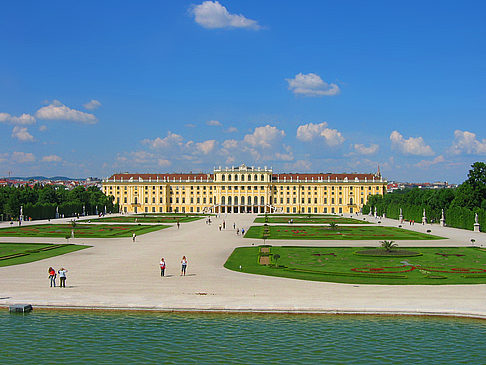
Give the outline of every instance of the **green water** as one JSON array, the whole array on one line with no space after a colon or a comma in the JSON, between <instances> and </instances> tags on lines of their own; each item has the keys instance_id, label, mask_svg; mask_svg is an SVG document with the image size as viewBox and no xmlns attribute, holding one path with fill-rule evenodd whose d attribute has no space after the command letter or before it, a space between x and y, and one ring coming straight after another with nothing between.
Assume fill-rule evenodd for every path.
<instances>
[{"instance_id":1,"label":"green water","mask_svg":"<svg viewBox=\"0 0 486 365\"><path fill-rule=\"evenodd\" d=\"M53 363L63 364L86 363L219 364L420 364L486 364L486 322L472 320L429 318L362 316L247 315L188 314L64 311L35 311L26 315L0 314L0 364Z\"/></svg>"}]
</instances>

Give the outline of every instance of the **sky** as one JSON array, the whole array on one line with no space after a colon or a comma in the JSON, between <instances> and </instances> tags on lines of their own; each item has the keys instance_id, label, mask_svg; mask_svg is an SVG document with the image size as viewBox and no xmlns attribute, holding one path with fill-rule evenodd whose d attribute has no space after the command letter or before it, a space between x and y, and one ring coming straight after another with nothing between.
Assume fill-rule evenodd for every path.
<instances>
[{"instance_id":1,"label":"sky","mask_svg":"<svg viewBox=\"0 0 486 365\"><path fill-rule=\"evenodd\" d=\"M60 175L74 177L107 177L114 173L211 172L214 167L247 165L272 167L275 172L377 172L378 164L385 179L416 182L435 181L463 182L472 163L486 158L486 3L482 1L276 1L237 0L203 1L51 1L14 1L1 3L0 17L0 176Z\"/></svg>"}]
</instances>

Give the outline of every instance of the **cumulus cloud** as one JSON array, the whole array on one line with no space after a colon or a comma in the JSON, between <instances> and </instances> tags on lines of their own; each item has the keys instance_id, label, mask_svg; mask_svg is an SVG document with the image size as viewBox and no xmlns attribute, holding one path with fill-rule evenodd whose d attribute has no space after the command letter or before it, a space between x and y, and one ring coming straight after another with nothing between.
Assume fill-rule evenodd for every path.
<instances>
[{"instance_id":1,"label":"cumulus cloud","mask_svg":"<svg viewBox=\"0 0 486 365\"><path fill-rule=\"evenodd\" d=\"M93 99L88 102L84 104L83 105L84 108L90 110L94 110L98 108L103 104L97 100Z\"/></svg>"},{"instance_id":2,"label":"cumulus cloud","mask_svg":"<svg viewBox=\"0 0 486 365\"><path fill-rule=\"evenodd\" d=\"M170 161L166 159L159 159L158 161L158 165L161 167L167 167L171 165L171 161Z\"/></svg>"},{"instance_id":3,"label":"cumulus cloud","mask_svg":"<svg viewBox=\"0 0 486 365\"><path fill-rule=\"evenodd\" d=\"M288 87L293 93L297 95L312 96L330 96L337 95L340 91L339 85L332 83L328 83L322 80L320 76L316 74L312 73L306 74L298 73L294 78L285 80L288 82Z\"/></svg>"},{"instance_id":4,"label":"cumulus cloud","mask_svg":"<svg viewBox=\"0 0 486 365\"><path fill-rule=\"evenodd\" d=\"M11 124L20 125L28 125L35 124L36 120L32 115L28 114L25 113L19 116L13 116L8 113L0 113L0 122Z\"/></svg>"},{"instance_id":5,"label":"cumulus cloud","mask_svg":"<svg viewBox=\"0 0 486 365\"><path fill-rule=\"evenodd\" d=\"M374 154L378 151L379 147L377 144L371 144L370 146L366 147L365 145L361 144L354 144L354 148L357 153L363 155L370 155Z\"/></svg>"},{"instance_id":6,"label":"cumulus cloud","mask_svg":"<svg viewBox=\"0 0 486 365\"><path fill-rule=\"evenodd\" d=\"M209 120L211 121L207 121L206 124L209 126L222 126L222 123L216 120Z\"/></svg>"},{"instance_id":7,"label":"cumulus cloud","mask_svg":"<svg viewBox=\"0 0 486 365\"><path fill-rule=\"evenodd\" d=\"M63 159L59 156L55 155L46 155L48 156L43 156L42 161L43 162L61 162L62 160Z\"/></svg>"},{"instance_id":8,"label":"cumulus cloud","mask_svg":"<svg viewBox=\"0 0 486 365\"><path fill-rule=\"evenodd\" d=\"M229 139L231 140L225 140L222 144L224 148L228 149L232 149L237 148L238 144L238 141L233 139Z\"/></svg>"},{"instance_id":9,"label":"cumulus cloud","mask_svg":"<svg viewBox=\"0 0 486 365\"><path fill-rule=\"evenodd\" d=\"M327 145L331 147L335 147L343 143L345 139L342 135L338 130L334 129L327 128L327 122L323 122L318 124L310 123L304 125L300 125L297 129L297 139L304 142L308 142L318 137L322 137Z\"/></svg>"},{"instance_id":10,"label":"cumulus cloud","mask_svg":"<svg viewBox=\"0 0 486 365\"><path fill-rule=\"evenodd\" d=\"M39 127L39 131L43 132L47 130L47 126L46 125L42 125L40 126Z\"/></svg>"},{"instance_id":11,"label":"cumulus cloud","mask_svg":"<svg viewBox=\"0 0 486 365\"><path fill-rule=\"evenodd\" d=\"M14 162L21 163L34 162L36 159L34 155L35 154L30 153L20 152L13 152L12 154L12 158Z\"/></svg>"},{"instance_id":12,"label":"cumulus cloud","mask_svg":"<svg viewBox=\"0 0 486 365\"><path fill-rule=\"evenodd\" d=\"M212 29L223 28L240 28L257 30L261 28L257 21L247 18L240 14L232 14L222 5L217 1L205 1L201 4L193 6L190 12L194 17L195 21L204 28Z\"/></svg>"},{"instance_id":13,"label":"cumulus cloud","mask_svg":"<svg viewBox=\"0 0 486 365\"><path fill-rule=\"evenodd\" d=\"M285 136L285 131L281 130L274 126L267 125L262 127L257 127L252 134L248 134L244 136L244 142L253 147L270 148L276 142L280 139Z\"/></svg>"},{"instance_id":14,"label":"cumulus cloud","mask_svg":"<svg viewBox=\"0 0 486 365\"><path fill-rule=\"evenodd\" d=\"M421 168L426 169L432 166L433 165L440 163L445 162L445 158L441 155L440 155L431 160L422 160L416 164L414 165L417 167Z\"/></svg>"},{"instance_id":15,"label":"cumulus cloud","mask_svg":"<svg viewBox=\"0 0 486 365\"><path fill-rule=\"evenodd\" d=\"M434 155L434 152L430 146L425 143L422 137L411 137L406 139L397 131L393 131L390 136L392 147L398 150L404 154L409 155L429 156Z\"/></svg>"},{"instance_id":16,"label":"cumulus cloud","mask_svg":"<svg viewBox=\"0 0 486 365\"><path fill-rule=\"evenodd\" d=\"M18 139L19 141L26 142L32 142L34 141L34 137L29 133L26 127L15 126L13 129L12 133L12 137Z\"/></svg>"},{"instance_id":17,"label":"cumulus cloud","mask_svg":"<svg viewBox=\"0 0 486 365\"><path fill-rule=\"evenodd\" d=\"M78 122L88 124L94 124L98 121L95 115L77 110L70 108L63 104L59 101L55 100L50 104L41 108L36 112L36 116L38 119L49 120L64 120Z\"/></svg>"},{"instance_id":18,"label":"cumulus cloud","mask_svg":"<svg viewBox=\"0 0 486 365\"><path fill-rule=\"evenodd\" d=\"M200 143L196 143L196 147L198 151L206 155L213 151L216 145L216 141L214 140L208 140Z\"/></svg>"},{"instance_id":19,"label":"cumulus cloud","mask_svg":"<svg viewBox=\"0 0 486 365\"><path fill-rule=\"evenodd\" d=\"M168 131L168 133L166 137L162 138L158 137L152 140L150 139L146 139L142 140L142 144L146 144L155 149L165 148L169 148L175 146L181 146L183 143L183 137L180 135Z\"/></svg>"},{"instance_id":20,"label":"cumulus cloud","mask_svg":"<svg viewBox=\"0 0 486 365\"><path fill-rule=\"evenodd\" d=\"M238 132L238 129L236 127L232 126L230 127L226 130L228 133L233 133Z\"/></svg>"},{"instance_id":21,"label":"cumulus cloud","mask_svg":"<svg viewBox=\"0 0 486 365\"><path fill-rule=\"evenodd\" d=\"M288 163L284 165L286 169L287 169L291 171L309 171L311 168L312 164L310 161L306 160L298 160L293 163Z\"/></svg>"},{"instance_id":22,"label":"cumulus cloud","mask_svg":"<svg viewBox=\"0 0 486 365\"><path fill-rule=\"evenodd\" d=\"M450 149L452 153L457 155L462 153L471 154L475 154L479 155L486 154L486 139L478 140L475 133L470 132L466 131L456 130L454 133L454 140Z\"/></svg>"}]
</instances>

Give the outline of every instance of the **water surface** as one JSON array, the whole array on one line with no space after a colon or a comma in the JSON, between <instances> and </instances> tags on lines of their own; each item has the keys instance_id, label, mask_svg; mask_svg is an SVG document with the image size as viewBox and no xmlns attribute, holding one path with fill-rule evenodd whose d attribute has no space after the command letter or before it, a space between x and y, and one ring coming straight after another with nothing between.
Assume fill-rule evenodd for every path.
<instances>
[{"instance_id":1,"label":"water surface","mask_svg":"<svg viewBox=\"0 0 486 365\"><path fill-rule=\"evenodd\" d=\"M6 311L0 314L0 364L45 363L74 364L89 363L238 364L343 364L396 364L423 363L434 364L455 363L486 364L486 322L477 320L415 317L275 315L225 314L183 314L124 312L45 311L36 310L26 315L10 314Z\"/></svg>"}]
</instances>

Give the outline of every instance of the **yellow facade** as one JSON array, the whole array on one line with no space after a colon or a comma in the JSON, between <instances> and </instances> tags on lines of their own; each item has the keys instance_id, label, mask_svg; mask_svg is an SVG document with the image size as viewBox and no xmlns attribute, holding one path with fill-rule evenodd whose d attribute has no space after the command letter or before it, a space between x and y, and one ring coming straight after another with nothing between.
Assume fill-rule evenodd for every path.
<instances>
[{"instance_id":1,"label":"yellow facade","mask_svg":"<svg viewBox=\"0 0 486 365\"><path fill-rule=\"evenodd\" d=\"M114 196L114 202L120 204L120 212L131 213L291 213L324 214L355 213L360 211L370 195L383 194L386 190L386 183L379 174L273 174L272 169L249 167L242 165L238 167L215 169L212 174L116 174L103 181L103 192L108 196Z\"/></svg>"}]
</instances>

